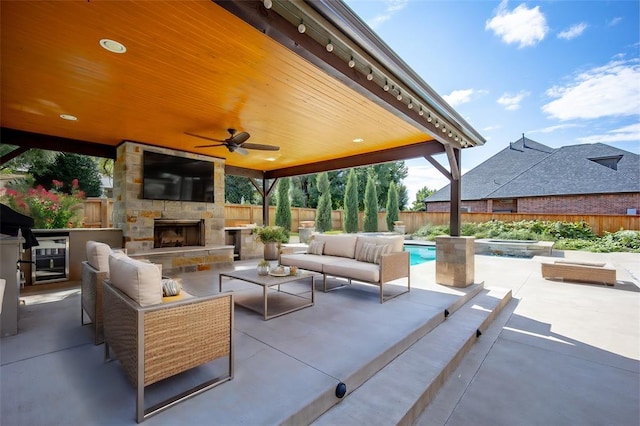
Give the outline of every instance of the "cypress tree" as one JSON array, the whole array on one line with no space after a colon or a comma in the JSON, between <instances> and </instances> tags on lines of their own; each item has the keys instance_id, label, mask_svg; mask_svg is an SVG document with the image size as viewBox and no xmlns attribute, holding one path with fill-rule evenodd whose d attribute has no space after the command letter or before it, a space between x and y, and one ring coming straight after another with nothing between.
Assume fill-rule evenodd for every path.
<instances>
[{"instance_id":1,"label":"cypress tree","mask_svg":"<svg viewBox=\"0 0 640 426\"><path fill-rule=\"evenodd\" d=\"M378 232L378 205L377 194L373 174L369 173L367 178L367 182L365 190L364 209L364 222L363 226L364 232Z\"/></svg>"},{"instance_id":2,"label":"cypress tree","mask_svg":"<svg viewBox=\"0 0 640 426\"><path fill-rule=\"evenodd\" d=\"M396 183L392 181L389 187L387 195L386 212L386 221L389 232L394 230L394 222L399 220L399 200Z\"/></svg>"},{"instance_id":3,"label":"cypress tree","mask_svg":"<svg viewBox=\"0 0 640 426\"><path fill-rule=\"evenodd\" d=\"M288 236L291 229L292 220L291 213L291 207L289 195L290 187L290 178L281 178L278 183L277 192L277 199L275 219L275 224L283 228Z\"/></svg>"},{"instance_id":4,"label":"cypress tree","mask_svg":"<svg viewBox=\"0 0 640 426\"><path fill-rule=\"evenodd\" d=\"M328 175L325 171L317 175L316 180L316 185L320 195L316 212L316 216L315 227L317 232L325 232L331 230L332 226L332 222L331 218L332 210L330 190L330 185Z\"/></svg>"},{"instance_id":5,"label":"cypress tree","mask_svg":"<svg viewBox=\"0 0 640 426\"><path fill-rule=\"evenodd\" d=\"M358 233L358 199L357 176L353 167L348 173L344 198L344 210L345 214L344 223L344 231L347 233Z\"/></svg>"}]
</instances>

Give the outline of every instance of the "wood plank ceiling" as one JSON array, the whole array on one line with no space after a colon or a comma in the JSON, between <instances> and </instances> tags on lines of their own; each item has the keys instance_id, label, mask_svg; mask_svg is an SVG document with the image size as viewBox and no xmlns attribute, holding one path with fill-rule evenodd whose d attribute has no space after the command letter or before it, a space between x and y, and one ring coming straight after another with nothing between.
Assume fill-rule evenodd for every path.
<instances>
[{"instance_id":1,"label":"wood plank ceiling","mask_svg":"<svg viewBox=\"0 0 640 426\"><path fill-rule=\"evenodd\" d=\"M1 2L1 98L0 121L5 136L12 129L114 147L127 140L217 157L225 158L228 166L264 171L292 168L303 169L309 165L434 140L427 133L350 88L322 70L211 1L98 1L85 2L53 1ZM248 142L280 146L279 152L253 150L245 156L227 151L225 147L195 148L208 142L184 134L190 132L221 139L228 137L227 128L234 128L252 134ZM106 37L126 45L126 53L116 54L102 48L98 42ZM62 120L60 114L74 115L78 121Z\"/></svg>"}]
</instances>

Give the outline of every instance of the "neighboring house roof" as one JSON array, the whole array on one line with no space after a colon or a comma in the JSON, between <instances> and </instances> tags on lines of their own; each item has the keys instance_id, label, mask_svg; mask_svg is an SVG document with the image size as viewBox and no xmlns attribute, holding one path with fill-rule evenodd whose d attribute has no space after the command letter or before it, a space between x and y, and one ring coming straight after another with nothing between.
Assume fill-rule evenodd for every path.
<instances>
[{"instance_id":1,"label":"neighboring house roof","mask_svg":"<svg viewBox=\"0 0 640 426\"><path fill-rule=\"evenodd\" d=\"M555 149L523 137L465 174L461 178L461 199L469 201L473 200L561 195L616 193L635 192L640 191L640 156L602 143L567 146ZM426 198L425 202L450 201L450 184Z\"/></svg>"}]
</instances>

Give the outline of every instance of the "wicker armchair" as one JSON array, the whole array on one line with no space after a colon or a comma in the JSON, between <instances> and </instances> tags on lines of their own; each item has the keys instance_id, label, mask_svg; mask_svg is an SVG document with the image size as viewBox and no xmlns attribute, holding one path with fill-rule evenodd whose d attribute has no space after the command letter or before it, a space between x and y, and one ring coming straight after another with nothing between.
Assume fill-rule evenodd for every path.
<instances>
[{"instance_id":1,"label":"wicker armchair","mask_svg":"<svg viewBox=\"0 0 640 426\"><path fill-rule=\"evenodd\" d=\"M95 340L93 341L97 345L103 343L104 339L103 333L102 294L102 281L109 278L109 271L99 271L92 266L86 261L82 261L81 288L81 325L91 324L94 331ZM85 322L85 312L92 322Z\"/></svg>"},{"instance_id":2,"label":"wicker armchair","mask_svg":"<svg viewBox=\"0 0 640 426\"><path fill-rule=\"evenodd\" d=\"M143 307L105 280L103 285L105 360L111 360L111 351L119 361L129 379L137 389L136 404L136 419L137 423L183 400L196 395L233 378L233 297L230 292L206 297L192 297L173 302ZM164 379L223 357L228 357L228 372L205 382L149 408L145 408L144 399L145 387Z\"/></svg>"}]
</instances>

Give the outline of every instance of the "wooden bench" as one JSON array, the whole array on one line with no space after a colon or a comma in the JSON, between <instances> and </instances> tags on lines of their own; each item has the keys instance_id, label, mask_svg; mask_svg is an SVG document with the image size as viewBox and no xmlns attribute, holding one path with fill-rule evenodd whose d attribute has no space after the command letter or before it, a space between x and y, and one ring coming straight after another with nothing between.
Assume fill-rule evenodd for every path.
<instances>
[{"instance_id":1,"label":"wooden bench","mask_svg":"<svg viewBox=\"0 0 640 426\"><path fill-rule=\"evenodd\" d=\"M616 270L612 265L602 262L555 261L554 263L548 263L544 262L540 265L543 278L550 279L560 279L568 281L573 281L593 283L601 283L611 286L615 285L616 281Z\"/></svg>"}]
</instances>

